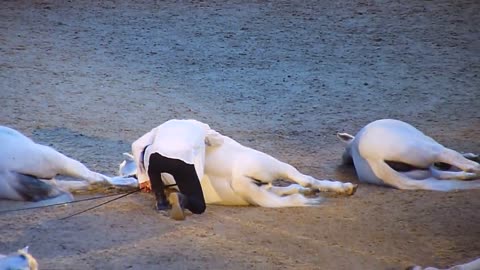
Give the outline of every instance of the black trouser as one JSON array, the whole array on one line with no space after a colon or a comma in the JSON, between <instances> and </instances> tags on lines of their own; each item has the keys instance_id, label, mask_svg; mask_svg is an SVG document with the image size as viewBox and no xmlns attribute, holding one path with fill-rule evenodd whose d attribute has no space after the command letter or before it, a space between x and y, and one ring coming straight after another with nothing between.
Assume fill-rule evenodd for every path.
<instances>
[{"instance_id":1,"label":"black trouser","mask_svg":"<svg viewBox=\"0 0 480 270\"><path fill-rule=\"evenodd\" d=\"M206 208L206 205L200 183L193 164L188 164L178 159L174 159L162 156L158 153L154 153L150 155L149 161L148 174L150 179L151 187L159 204L167 204L165 192L165 185L161 178L161 173L168 173L172 175L180 192L187 197L184 207L195 214L200 214L204 212Z\"/></svg>"}]
</instances>

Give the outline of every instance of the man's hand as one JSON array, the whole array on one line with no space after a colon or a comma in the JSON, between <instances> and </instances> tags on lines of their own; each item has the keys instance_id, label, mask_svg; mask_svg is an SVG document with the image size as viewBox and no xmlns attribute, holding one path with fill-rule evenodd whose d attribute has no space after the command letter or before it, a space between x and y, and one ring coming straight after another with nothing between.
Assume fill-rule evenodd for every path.
<instances>
[{"instance_id":1,"label":"man's hand","mask_svg":"<svg viewBox=\"0 0 480 270\"><path fill-rule=\"evenodd\" d=\"M152 190L151 186L150 181L146 181L144 182L143 182L139 184L139 188L144 192L151 192Z\"/></svg>"}]
</instances>

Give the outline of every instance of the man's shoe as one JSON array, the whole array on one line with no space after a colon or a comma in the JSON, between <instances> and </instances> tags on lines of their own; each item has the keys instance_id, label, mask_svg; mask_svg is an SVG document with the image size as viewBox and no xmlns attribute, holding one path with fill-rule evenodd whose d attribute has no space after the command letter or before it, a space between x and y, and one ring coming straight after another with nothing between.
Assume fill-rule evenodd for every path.
<instances>
[{"instance_id":1,"label":"man's shoe","mask_svg":"<svg viewBox=\"0 0 480 270\"><path fill-rule=\"evenodd\" d=\"M185 215L184 210L181 202L185 200L184 195L178 192L171 192L168 197L168 200L171 206L170 217L175 220L183 220L185 219Z\"/></svg>"}]
</instances>

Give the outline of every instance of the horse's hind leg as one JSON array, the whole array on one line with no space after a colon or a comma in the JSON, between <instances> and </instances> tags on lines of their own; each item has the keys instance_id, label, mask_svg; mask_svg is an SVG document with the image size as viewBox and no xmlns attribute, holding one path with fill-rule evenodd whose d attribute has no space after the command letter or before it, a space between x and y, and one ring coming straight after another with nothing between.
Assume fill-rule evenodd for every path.
<instances>
[{"instance_id":1,"label":"horse's hind leg","mask_svg":"<svg viewBox=\"0 0 480 270\"><path fill-rule=\"evenodd\" d=\"M436 162L440 162L452 165L466 172L473 173L475 173L479 178L480 176L480 164L476 162L466 158L465 156L453 150L448 148L444 148L443 151L438 154Z\"/></svg>"}]
</instances>

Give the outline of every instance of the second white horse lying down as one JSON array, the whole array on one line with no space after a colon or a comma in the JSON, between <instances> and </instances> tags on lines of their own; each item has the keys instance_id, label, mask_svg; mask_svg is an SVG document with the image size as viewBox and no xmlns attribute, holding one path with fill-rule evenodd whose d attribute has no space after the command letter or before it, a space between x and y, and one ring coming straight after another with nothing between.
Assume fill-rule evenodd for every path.
<instances>
[{"instance_id":1,"label":"second white horse lying down","mask_svg":"<svg viewBox=\"0 0 480 270\"><path fill-rule=\"evenodd\" d=\"M337 133L338 137L347 144L343 157L343 163L353 163L360 181L381 185L386 185L400 189L421 189L426 190L449 191L464 189L480 189L480 180L472 180L480 178L480 164L466 158L475 158L474 154L467 154L463 155L455 151L445 147L412 126L402 121L390 119L384 119L372 122L363 128L354 136L347 133ZM447 170L441 170L434 165L440 163L448 166Z\"/></svg>"},{"instance_id":2,"label":"second white horse lying down","mask_svg":"<svg viewBox=\"0 0 480 270\"><path fill-rule=\"evenodd\" d=\"M0 254L0 270L38 270L38 264L36 260L32 255L28 253L28 246L23 249L19 250L15 253L7 255Z\"/></svg>"},{"instance_id":3,"label":"second white horse lying down","mask_svg":"<svg viewBox=\"0 0 480 270\"><path fill-rule=\"evenodd\" d=\"M100 184L104 185L117 184L116 181L125 181L129 179L111 178L101 174L91 171L83 164L62 154L50 147L36 143L16 130L0 125L0 199L35 201L39 201L56 197L60 195L66 195L67 201L73 197L67 191L87 189L93 184ZM62 181L52 179L58 175L70 176L84 181Z\"/></svg>"},{"instance_id":4,"label":"second white horse lying down","mask_svg":"<svg viewBox=\"0 0 480 270\"><path fill-rule=\"evenodd\" d=\"M201 180L201 185L206 204L235 205L256 205L266 207L289 207L317 205L322 199L305 197L304 194L313 190L326 191L332 191L337 193L350 195L354 194L357 186L351 183L344 183L336 181L322 180L301 173L294 167L278 160L267 154L242 145L229 137L213 132L217 135L214 140L206 138L205 163L204 174ZM129 176L136 174L133 158L130 154L124 154L127 158L120 164L120 175ZM296 183L285 187L273 186L272 182L278 179L287 180Z\"/></svg>"}]
</instances>

